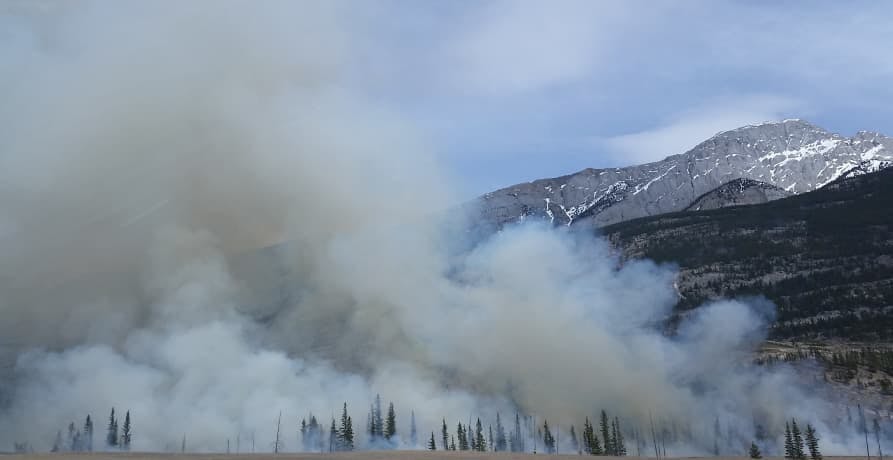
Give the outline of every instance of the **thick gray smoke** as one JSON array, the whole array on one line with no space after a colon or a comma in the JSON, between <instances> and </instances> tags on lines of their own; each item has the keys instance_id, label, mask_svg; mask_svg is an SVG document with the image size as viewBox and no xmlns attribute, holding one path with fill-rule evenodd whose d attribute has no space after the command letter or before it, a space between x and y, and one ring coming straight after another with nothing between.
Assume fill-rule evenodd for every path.
<instances>
[{"instance_id":1,"label":"thick gray smoke","mask_svg":"<svg viewBox=\"0 0 893 460\"><path fill-rule=\"evenodd\" d=\"M472 417L492 423L498 410L508 422L518 410L565 429L604 408L621 416L628 431L650 419L684 421L694 435L675 446L677 453L705 453L714 443L714 420L729 428L723 448L734 453L753 437L755 419L766 426L775 442L786 417L796 416L818 423L834 409L797 389L792 374L751 367L750 352L761 340L770 309L730 300L705 307L682 324L677 338L663 337L657 326L675 302L672 268L641 262L619 265L604 243L533 225L506 231L466 252L461 218L445 217L455 201L435 155L407 121L375 104L353 85L362 38L353 32L359 5L328 2L112 2L4 3L0 54L0 242L0 361L3 366L0 447L20 440L48 450L58 429L91 413L98 426L95 444L101 444L105 417L112 406L135 415L135 450L175 449L185 435L190 451L220 451L228 440L270 451L277 414L283 413L285 450L301 449L296 433L300 418L312 412L327 426L346 400L359 432L375 393L396 403L402 447L408 447L409 412L414 409L422 440L446 418L451 429ZM846 448L829 434L826 445Z\"/></svg>"}]
</instances>

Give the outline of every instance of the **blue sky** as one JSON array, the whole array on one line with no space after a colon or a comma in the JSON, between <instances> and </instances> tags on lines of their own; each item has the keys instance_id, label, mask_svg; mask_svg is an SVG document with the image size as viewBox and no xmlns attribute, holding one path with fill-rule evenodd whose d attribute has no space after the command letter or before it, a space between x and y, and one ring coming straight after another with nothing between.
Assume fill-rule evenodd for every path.
<instances>
[{"instance_id":1,"label":"blue sky","mask_svg":"<svg viewBox=\"0 0 893 460\"><path fill-rule=\"evenodd\" d=\"M755 1L647 1L529 0L432 2L396 1L350 3L361 39L354 74L370 97L407 116L423 131L470 196L521 181L570 173L586 167L605 167L653 161L683 151L719 131L751 123L788 118L803 118L847 136L861 129L893 133L893 2Z\"/></svg>"}]
</instances>

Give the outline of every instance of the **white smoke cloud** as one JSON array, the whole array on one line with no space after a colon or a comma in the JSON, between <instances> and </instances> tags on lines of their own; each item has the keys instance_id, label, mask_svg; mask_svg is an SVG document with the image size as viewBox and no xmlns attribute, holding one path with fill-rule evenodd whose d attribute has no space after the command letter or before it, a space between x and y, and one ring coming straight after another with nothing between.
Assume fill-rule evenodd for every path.
<instances>
[{"instance_id":1,"label":"white smoke cloud","mask_svg":"<svg viewBox=\"0 0 893 460\"><path fill-rule=\"evenodd\" d=\"M407 447L408 414L415 410L421 444L445 417L451 427L481 417L489 425L500 411L507 427L516 409L565 428L604 408L623 417L625 426L642 428L650 413L662 420L687 420L694 437L677 442L678 452L703 452L713 443L713 418L736 430L727 445L750 439L756 416L775 431L789 415L814 418L821 411L803 408L806 397L787 373L753 369L747 353L762 337L763 317L745 303L729 301L708 306L681 327L678 338L667 338L655 328L675 303L672 269L647 262L620 264L603 242L536 226L508 230L466 252L461 220L448 217L452 193L434 155L405 119L381 109L347 84L354 42L349 12L338 2L227 2L168 4L110 2L49 3L37 13L25 6L5 12L4 20L15 25L15 39L0 43L0 53L16 60L15 71L2 74L0 118L0 235L4 365L0 446L26 440L39 449L49 449L57 430L92 413L101 445L105 414L111 407L134 414L135 450L176 450L185 435L190 451L222 451L228 440L270 451L278 412L283 412L284 449L298 450L298 418L315 413L325 427L347 401L357 432L363 432L363 416L377 392L398 407L401 447Z\"/></svg>"}]
</instances>

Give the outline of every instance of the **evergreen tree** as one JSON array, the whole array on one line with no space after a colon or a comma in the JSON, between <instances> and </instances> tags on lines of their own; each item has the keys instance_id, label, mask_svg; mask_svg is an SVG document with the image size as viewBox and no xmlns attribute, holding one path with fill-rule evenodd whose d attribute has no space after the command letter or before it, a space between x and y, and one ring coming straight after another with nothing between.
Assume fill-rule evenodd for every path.
<instances>
[{"instance_id":1,"label":"evergreen tree","mask_svg":"<svg viewBox=\"0 0 893 460\"><path fill-rule=\"evenodd\" d=\"M602 439L604 447L604 453L610 455L611 455L614 450L611 444L610 429L608 418L605 410L601 410L600 430L602 435Z\"/></svg>"},{"instance_id":2,"label":"evergreen tree","mask_svg":"<svg viewBox=\"0 0 893 460\"><path fill-rule=\"evenodd\" d=\"M494 450L498 452L505 451L507 450L507 441L506 436L505 429L501 422L500 415L497 411L496 422L496 437L495 441Z\"/></svg>"},{"instance_id":3,"label":"evergreen tree","mask_svg":"<svg viewBox=\"0 0 893 460\"><path fill-rule=\"evenodd\" d=\"M396 435L396 416L393 403L389 403L387 416L385 424L385 431L384 435L387 440L389 440Z\"/></svg>"},{"instance_id":4,"label":"evergreen tree","mask_svg":"<svg viewBox=\"0 0 893 460\"><path fill-rule=\"evenodd\" d=\"M494 447L493 432L492 425L489 425L488 428L489 434L488 441L488 445L491 451L495 448Z\"/></svg>"},{"instance_id":5,"label":"evergreen tree","mask_svg":"<svg viewBox=\"0 0 893 460\"><path fill-rule=\"evenodd\" d=\"M129 411L126 412L125 421L123 427L121 443L124 450L129 450L130 448L132 437L132 431L131 420Z\"/></svg>"},{"instance_id":6,"label":"evergreen tree","mask_svg":"<svg viewBox=\"0 0 893 460\"><path fill-rule=\"evenodd\" d=\"M821 460L822 456L819 450L818 443L819 439L816 432L814 428L811 424L807 424L805 435L806 439L806 444L808 447L811 460Z\"/></svg>"},{"instance_id":7,"label":"evergreen tree","mask_svg":"<svg viewBox=\"0 0 893 460\"><path fill-rule=\"evenodd\" d=\"M478 452L483 452L487 450L487 444L484 435L481 422L479 418L477 420L475 432L476 432L475 439L475 450L480 451Z\"/></svg>"},{"instance_id":8,"label":"evergreen tree","mask_svg":"<svg viewBox=\"0 0 893 460\"><path fill-rule=\"evenodd\" d=\"M519 414L516 412L515 424L514 425L514 430L511 437L511 452L524 452L526 451L522 434Z\"/></svg>"},{"instance_id":9,"label":"evergreen tree","mask_svg":"<svg viewBox=\"0 0 893 460\"><path fill-rule=\"evenodd\" d=\"M755 442L752 442L750 446L749 454L750 458L755 459L761 459L762 455L759 449L759 448Z\"/></svg>"},{"instance_id":10,"label":"evergreen tree","mask_svg":"<svg viewBox=\"0 0 893 460\"><path fill-rule=\"evenodd\" d=\"M338 432L336 428L336 422L333 416L331 423L329 437L329 452L335 452L336 450L340 450L340 445Z\"/></svg>"},{"instance_id":11,"label":"evergreen tree","mask_svg":"<svg viewBox=\"0 0 893 460\"><path fill-rule=\"evenodd\" d=\"M613 426L614 424L612 433L613 437L613 445L615 450L614 455L619 456L625 456L627 452L625 445L625 440L620 426L619 419L615 415Z\"/></svg>"},{"instance_id":12,"label":"evergreen tree","mask_svg":"<svg viewBox=\"0 0 893 460\"><path fill-rule=\"evenodd\" d=\"M800 460L805 460L804 444L802 436L799 428L797 424L795 419L792 419L791 428L791 435L793 444L793 448L794 458Z\"/></svg>"},{"instance_id":13,"label":"evergreen tree","mask_svg":"<svg viewBox=\"0 0 893 460\"><path fill-rule=\"evenodd\" d=\"M384 425L381 407L381 402L380 395L376 395L374 410L373 415L374 438L381 438L384 433Z\"/></svg>"},{"instance_id":14,"label":"evergreen tree","mask_svg":"<svg viewBox=\"0 0 893 460\"><path fill-rule=\"evenodd\" d=\"M109 419L106 441L107 446L112 447L118 446L118 426L117 421L115 417L115 412L113 407L111 413Z\"/></svg>"},{"instance_id":15,"label":"evergreen tree","mask_svg":"<svg viewBox=\"0 0 893 460\"><path fill-rule=\"evenodd\" d=\"M301 436L301 441L303 448L303 450L307 451L307 425L305 417L301 422L300 434Z\"/></svg>"},{"instance_id":16,"label":"evergreen tree","mask_svg":"<svg viewBox=\"0 0 893 460\"><path fill-rule=\"evenodd\" d=\"M89 414L88 414L85 421L84 425L83 434L83 448L85 451L92 452L93 448L93 423Z\"/></svg>"},{"instance_id":17,"label":"evergreen tree","mask_svg":"<svg viewBox=\"0 0 893 460\"><path fill-rule=\"evenodd\" d=\"M792 460L796 458L790 426L790 424L786 421L784 440L784 445L785 459Z\"/></svg>"},{"instance_id":18,"label":"evergreen tree","mask_svg":"<svg viewBox=\"0 0 893 460\"><path fill-rule=\"evenodd\" d=\"M601 455L605 453L600 442L598 437L595 433L594 426L587 417L584 426L584 445L588 454L593 455Z\"/></svg>"},{"instance_id":19,"label":"evergreen tree","mask_svg":"<svg viewBox=\"0 0 893 460\"><path fill-rule=\"evenodd\" d=\"M570 441L571 449L575 452L579 452L579 446L577 436L575 432L575 428L572 424L570 430Z\"/></svg>"},{"instance_id":20,"label":"evergreen tree","mask_svg":"<svg viewBox=\"0 0 893 460\"><path fill-rule=\"evenodd\" d=\"M441 438L442 442L442 446L444 450L448 450L448 436L449 438L447 425L444 418L443 420L442 418L442 434Z\"/></svg>"},{"instance_id":21,"label":"evergreen tree","mask_svg":"<svg viewBox=\"0 0 893 460\"><path fill-rule=\"evenodd\" d=\"M457 426L456 437L458 441L458 446L459 450L466 450L464 447L464 438L463 427L460 421L459 423L458 421Z\"/></svg>"},{"instance_id":22,"label":"evergreen tree","mask_svg":"<svg viewBox=\"0 0 893 460\"><path fill-rule=\"evenodd\" d=\"M414 414L414 410L411 411L410 436L410 440L411 446L415 447L417 444L417 431L416 422Z\"/></svg>"},{"instance_id":23,"label":"evergreen tree","mask_svg":"<svg viewBox=\"0 0 893 460\"><path fill-rule=\"evenodd\" d=\"M718 457L720 453L719 446L719 441L721 437L721 431L720 422L718 417L716 417L714 425L714 455Z\"/></svg>"},{"instance_id":24,"label":"evergreen tree","mask_svg":"<svg viewBox=\"0 0 893 460\"><path fill-rule=\"evenodd\" d=\"M547 420L544 420L543 431L543 440L544 450L548 453L553 453L555 446L555 440L549 428Z\"/></svg>"},{"instance_id":25,"label":"evergreen tree","mask_svg":"<svg viewBox=\"0 0 893 460\"><path fill-rule=\"evenodd\" d=\"M369 437L370 442L374 442L376 435L375 436L376 431L375 429L374 412L375 414L374 404L370 404L370 408L367 417L367 434Z\"/></svg>"},{"instance_id":26,"label":"evergreen tree","mask_svg":"<svg viewBox=\"0 0 893 460\"><path fill-rule=\"evenodd\" d=\"M354 449L354 434L352 426L352 419L348 414L346 402L343 405L343 410L341 418L341 426L338 435L339 442L338 444L339 450L350 451Z\"/></svg>"},{"instance_id":27,"label":"evergreen tree","mask_svg":"<svg viewBox=\"0 0 893 460\"><path fill-rule=\"evenodd\" d=\"M436 445L435 440L434 433L432 430L430 439L428 445L428 450L433 451L437 450L436 449Z\"/></svg>"}]
</instances>

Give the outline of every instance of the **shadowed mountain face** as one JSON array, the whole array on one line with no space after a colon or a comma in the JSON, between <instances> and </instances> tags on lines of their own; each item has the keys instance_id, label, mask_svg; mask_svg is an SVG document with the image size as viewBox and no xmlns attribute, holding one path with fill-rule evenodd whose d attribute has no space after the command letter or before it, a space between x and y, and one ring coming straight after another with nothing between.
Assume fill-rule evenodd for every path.
<instances>
[{"instance_id":1,"label":"shadowed mountain face","mask_svg":"<svg viewBox=\"0 0 893 460\"><path fill-rule=\"evenodd\" d=\"M519 184L486 194L470 204L472 214L481 228L496 230L507 224L530 218L547 219L557 225L602 227L636 218L684 210L692 206L697 199L739 178L757 181L791 194L810 192L841 177L873 172L888 166L893 159L893 139L876 133L860 132L850 138L840 136L801 120L786 120L782 122L748 126L718 134L685 153L644 165L607 169L587 169L571 175ZM764 188L766 201L780 197L780 192ZM752 201L754 189L743 199L745 204ZM722 206L714 201L711 206Z\"/></svg>"},{"instance_id":2,"label":"shadowed mountain face","mask_svg":"<svg viewBox=\"0 0 893 460\"><path fill-rule=\"evenodd\" d=\"M893 318L888 314L893 307L893 168L874 173L842 179L816 191L757 205L668 214L632 220L603 228L603 233L626 259L643 258L678 264L679 272L676 285L680 296L676 309L681 315L710 299L757 295L766 296L778 306L778 317L772 333L776 338L838 338L852 340L893 339Z\"/></svg>"},{"instance_id":3,"label":"shadowed mountain face","mask_svg":"<svg viewBox=\"0 0 893 460\"><path fill-rule=\"evenodd\" d=\"M749 179L737 179L720 186L696 199L685 211L695 211L715 209L732 206L766 203L773 200L787 197L792 195L792 193L770 184Z\"/></svg>"}]
</instances>

